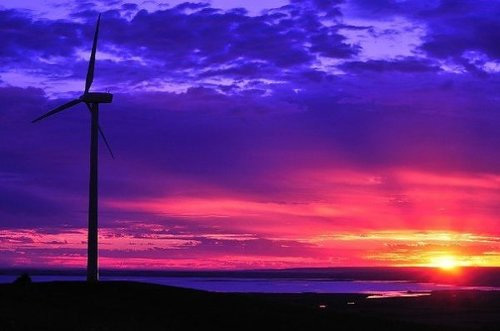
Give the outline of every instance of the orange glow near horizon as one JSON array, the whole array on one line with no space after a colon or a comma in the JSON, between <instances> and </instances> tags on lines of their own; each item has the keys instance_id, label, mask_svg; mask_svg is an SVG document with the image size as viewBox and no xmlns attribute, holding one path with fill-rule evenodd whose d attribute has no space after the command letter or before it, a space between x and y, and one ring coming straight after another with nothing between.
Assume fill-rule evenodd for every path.
<instances>
[{"instance_id":1,"label":"orange glow near horizon","mask_svg":"<svg viewBox=\"0 0 500 331\"><path fill-rule=\"evenodd\" d=\"M434 258L431 262L431 266L433 266L439 268L443 270L450 271L454 270L459 267L459 264L455 256L449 255L445 255L447 256L441 256Z\"/></svg>"},{"instance_id":2,"label":"orange glow near horizon","mask_svg":"<svg viewBox=\"0 0 500 331\"><path fill-rule=\"evenodd\" d=\"M489 267L500 266L500 252L496 238L477 234L439 231L435 232L391 231L352 233L345 233L330 235L281 238L287 241L277 241L283 252L294 248L286 246L291 242L302 242L305 246L298 249L294 256L279 255L270 248L268 252L254 252L239 248L263 245L262 240L251 234L225 234L209 233L194 235L168 234L161 225L141 224L123 224L122 227L102 229L100 233L101 265L106 268L132 269L147 266L152 269L174 268L203 269L223 269L280 268L309 266L313 267L370 266L432 267L452 273L462 267ZM0 230L1 253L4 254L25 250L47 251L47 256L39 256L36 260L26 253L12 261L14 266L31 265L50 265L71 267L84 266L86 249L86 229L82 228L58 233L45 233L34 230ZM227 243L232 243L236 248L225 251L215 247L222 247ZM215 252L203 247L203 242L209 240ZM307 256L302 256L302 250L308 252ZM277 238L266 238L270 243ZM157 255L162 252L167 256ZM123 256L124 252L130 256Z\"/></svg>"},{"instance_id":3,"label":"orange glow near horizon","mask_svg":"<svg viewBox=\"0 0 500 331\"><path fill-rule=\"evenodd\" d=\"M319 171L278 174L275 179L283 188L284 195L271 198L263 194L239 193L194 183L185 183L186 192L181 191L171 195L117 200L103 199L101 206L109 212L115 211L126 217L114 219L108 218L109 227L100 227L100 247L102 267L139 268L185 268L222 269L361 266L411 266L434 267L450 272L461 267L489 267L500 266L500 240L494 206L500 199L499 178L492 176L463 177L458 175L448 176L401 170L395 170L385 176L361 172ZM86 250L86 228L81 228L60 229L0 230L0 253L9 265L84 265ZM198 188L197 194L192 194L191 187Z\"/></svg>"}]
</instances>

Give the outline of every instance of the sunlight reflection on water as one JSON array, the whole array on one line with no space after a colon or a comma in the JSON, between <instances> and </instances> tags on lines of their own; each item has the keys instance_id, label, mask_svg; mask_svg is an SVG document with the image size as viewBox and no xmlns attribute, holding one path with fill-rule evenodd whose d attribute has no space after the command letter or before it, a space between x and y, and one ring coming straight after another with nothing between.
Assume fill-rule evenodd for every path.
<instances>
[{"instance_id":1,"label":"sunlight reflection on water","mask_svg":"<svg viewBox=\"0 0 500 331\"><path fill-rule=\"evenodd\" d=\"M404 297L416 297L427 296L431 295L431 292L421 292L417 293L409 292L391 291L388 291L384 292L379 292L373 293L375 292L365 293L366 294L371 294L366 298L369 299L381 299L385 298Z\"/></svg>"}]
</instances>

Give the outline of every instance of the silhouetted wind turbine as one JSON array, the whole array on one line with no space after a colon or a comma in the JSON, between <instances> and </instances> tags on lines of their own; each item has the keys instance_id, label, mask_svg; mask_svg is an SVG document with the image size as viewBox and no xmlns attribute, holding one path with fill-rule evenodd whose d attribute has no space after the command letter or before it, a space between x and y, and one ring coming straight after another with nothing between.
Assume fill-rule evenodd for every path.
<instances>
[{"instance_id":1,"label":"silhouetted wind turbine","mask_svg":"<svg viewBox=\"0 0 500 331\"><path fill-rule=\"evenodd\" d=\"M89 92L94 76L95 59L100 20L100 14L97 22L89 64L87 74L84 93L79 98L58 107L39 117L32 121L33 123L63 111L80 103L85 103L91 114L91 138L90 161L89 201L88 218L88 245L87 268L87 281L95 283L98 279L98 134L100 133L113 159L113 154L101 128L98 121L100 103L112 103L113 95L109 93Z\"/></svg>"}]
</instances>

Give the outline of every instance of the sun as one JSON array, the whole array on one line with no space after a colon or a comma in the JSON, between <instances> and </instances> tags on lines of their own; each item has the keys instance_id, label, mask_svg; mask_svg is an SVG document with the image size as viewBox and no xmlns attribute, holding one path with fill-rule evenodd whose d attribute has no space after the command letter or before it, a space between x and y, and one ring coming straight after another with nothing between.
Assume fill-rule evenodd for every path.
<instances>
[{"instance_id":1,"label":"sun","mask_svg":"<svg viewBox=\"0 0 500 331\"><path fill-rule=\"evenodd\" d=\"M443 270L449 270L447 271L455 270L460 265L455 257L450 255L451 256L440 256L433 259L432 260L431 265L439 268Z\"/></svg>"}]
</instances>

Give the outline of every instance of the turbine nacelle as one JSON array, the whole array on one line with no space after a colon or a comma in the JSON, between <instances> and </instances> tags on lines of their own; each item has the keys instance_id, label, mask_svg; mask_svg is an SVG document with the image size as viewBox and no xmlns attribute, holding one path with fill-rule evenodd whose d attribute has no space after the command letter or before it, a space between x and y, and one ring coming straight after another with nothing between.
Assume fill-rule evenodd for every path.
<instances>
[{"instance_id":1,"label":"turbine nacelle","mask_svg":"<svg viewBox=\"0 0 500 331\"><path fill-rule=\"evenodd\" d=\"M79 99L83 102L91 104L96 103L111 103L113 99L113 94L109 93L99 92L87 92L82 95Z\"/></svg>"}]
</instances>

